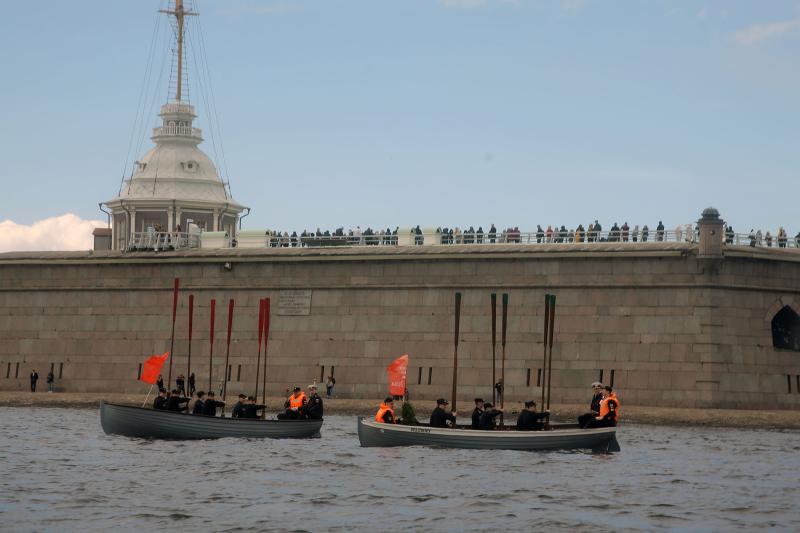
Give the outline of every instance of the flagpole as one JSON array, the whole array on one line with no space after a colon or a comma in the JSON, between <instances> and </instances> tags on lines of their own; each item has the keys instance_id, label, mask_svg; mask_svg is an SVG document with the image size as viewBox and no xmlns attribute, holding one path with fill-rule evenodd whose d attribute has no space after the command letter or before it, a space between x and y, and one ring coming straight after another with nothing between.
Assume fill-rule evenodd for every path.
<instances>
[{"instance_id":1,"label":"flagpole","mask_svg":"<svg viewBox=\"0 0 800 533\"><path fill-rule=\"evenodd\" d=\"M151 386L142 405L142 407L146 407L144 406L146 405L150 395L154 386L154 384L151 384Z\"/></svg>"}]
</instances>

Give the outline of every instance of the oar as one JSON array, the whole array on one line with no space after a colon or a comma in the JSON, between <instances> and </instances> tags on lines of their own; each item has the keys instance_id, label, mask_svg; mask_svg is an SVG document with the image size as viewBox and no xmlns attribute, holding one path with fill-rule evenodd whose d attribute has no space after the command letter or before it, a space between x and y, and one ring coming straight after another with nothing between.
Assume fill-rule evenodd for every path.
<instances>
[{"instance_id":1,"label":"oar","mask_svg":"<svg viewBox=\"0 0 800 533\"><path fill-rule=\"evenodd\" d=\"M461 298L461 292L455 292L455 323L454 346L453 371L452 390L452 403L451 412L456 412L457 408L457 392L458 370L458 350L459 338L460 320Z\"/></svg>"},{"instance_id":2,"label":"oar","mask_svg":"<svg viewBox=\"0 0 800 533\"><path fill-rule=\"evenodd\" d=\"M232 326L233 322L234 300L231 298L229 302L227 335L227 345L225 362L223 388L223 403L226 403L227 386L229 362L230 348ZM224 405L222 413L224 414L225 407Z\"/></svg>"},{"instance_id":3,"label":"oar","mask_svg":"<svg viewBox=\"0 0 800 533\"><path fill-rule=\"evenodd\" d=\"M213 359L214 338L215 320L215 306L216 302L215 299L211 299L210 304L210 342L209 365L209 378L208 391L212 391L212 381Z\"/></svg>"},{"instance_id":4,"label":"oar","mask_svg":"<svg viewBox=\"0 0 800 533\"><path fill-rule=\"evenodd\" d=\"M497 293L491 293L491 305L492 327L492 380L491 384L492 398L492 403L496 404L495 382L496 384L496 338L496 318Z\"/></svg>"},{"instance_id":5,"label":"oar","mask_svg":"<svg viewBox=\"0 0 800 533\"><path fill-rule=\"evenodd\" d=\"M261 351L261 347L263 331L264 309L264 300L260 298L259 303L258 333L258 350L256 372L256 381L255 392L254 397L257 398L259 389L260 365Z\"/></svg>"},{"instance_id":6,"label":"oar","mask_svg":"<svg viewBox=\"0 0 800 533\"><path fill-rule=\"evenodd\" d=\"M545 410L545 401L546 397L545 395L547 375L547 346L550 309L550 295L545 293L545 307L543 333L543 360L541 374L541 383L542 393L541 408L543 413Z\"/></svg>"},{"instance_id":7,"label":"oar","mask_svg":"<svg viewBox=\"0 0 800 533\"><path fill-rule=\"evenodd\" d=\"M266 405L266 391L267 383L266 379L267 371L267 352L270 323L270 298L265 298L264 301L264 346L263 383L262 404ZM265 417L266 412L262 410L262 417Z\"/></svg>"},{"instance_id":8,"label":"oar","mask_svg":"<svg viewBox=\"0 0 800 533\"><path fill-rule=\"evenodd\" d=\"M170 349L169 366L167 386L167 389L170 390L171 384L172 363L174 350L175 326L179 287L179 278L175 278L174 283L173 299L172 318L172 328Z\"/></svg>"},{"instance_id":9,"label":"oar","mask_svg":"<svg viewBox=\"0 0 800 533\"><path fill-rule=\"evenodd\" d=\"M549 346L548 367L547 392L547 410L550 410L552 366L552 353L554 329L554 321L556 309L556 296L551 294L550 299L549 335L548 342Z\"/></svg>"},{"instance_id":10,"label":"oar","mask_svg":"<svg viewBox=\"0 0 800 533\"><path fill-rule=\"evenodd\" d=\"M501 387L499 392L500 398L500 409L503 410L504 406L505 381L504 376L506 347L507 325L507 317L509 298L508 293L502 293L502 300L501 349L502 356L501 357L501 375L500 379ZM503 412L500 416L501 422L501 428L503 425Z\"/></svg>"},{"instance_id":11,"label":"oar","mask_svg":"<svg viewBox=\"0 0 800 533\"><path fill-rule=\"evenodd\" d=\"M194 298L191 293L189 296L189 318L188 325L189 329L188 334L188 365L186 379L184 383L185 391L191 393L189 385L189 381L191 374L191 352L192 344L193 322L193 308Z\"/></svg>"}]
</instances>

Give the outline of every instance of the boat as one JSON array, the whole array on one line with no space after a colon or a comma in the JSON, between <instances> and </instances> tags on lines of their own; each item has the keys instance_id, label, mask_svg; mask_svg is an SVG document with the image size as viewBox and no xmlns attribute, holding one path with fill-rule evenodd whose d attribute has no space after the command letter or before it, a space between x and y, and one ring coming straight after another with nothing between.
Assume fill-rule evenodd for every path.
<instances>
[{"instance_id":1,"label":"boat","mask_svg":"<svg viewBox=\"0 0 800 533\"><path fill-rule=\"evenodd\" d=\"M358 435L362 447L428 446L433 447L475 449L519 450L534 451L588 449L601 452L619 452L620 448L616 438L616 427L588 429L581 429L577 427L558 427L554 429L539 431L519 431L513 430L493 431L466 429L437 428L421 425L412 426L381 423L358 416Z\"/></svg>"},{"instance_id":2,"label":"boat","mask_svg":"<svg viewBox=\"0 0 800 533\"><path fill-rule=\"evenodd\" d=\"M323 420L268 420L214 417L107 403L102 402L100 412L101 424L105 433L140 438L185 440L227 438L312 438L319 437Z\"/></svg>"}]
</instances>

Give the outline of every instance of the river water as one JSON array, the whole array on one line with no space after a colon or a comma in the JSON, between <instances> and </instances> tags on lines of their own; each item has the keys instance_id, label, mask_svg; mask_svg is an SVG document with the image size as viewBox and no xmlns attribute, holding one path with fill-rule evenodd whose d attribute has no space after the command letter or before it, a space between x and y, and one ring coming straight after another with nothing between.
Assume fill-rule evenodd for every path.
<instances>
[{"instance_id":1,"label":"river water","mask_svg":"<svg viewBox=\"0 0 800 533\"><path fill-rule=\"evenodd\" d=\"M643 530L662 531L800 530L800 432L626 425L620 428L621 454L606 455L583 452L495 452L417 448L363 449L358 446L354 416L327 416L322 439L295 441L222 440L187 443L139 440L103 434L97 409L0 408L0 530L7 531L231 531L530 531L534 530L605 531Z\"/></svg>"}]
</instances>

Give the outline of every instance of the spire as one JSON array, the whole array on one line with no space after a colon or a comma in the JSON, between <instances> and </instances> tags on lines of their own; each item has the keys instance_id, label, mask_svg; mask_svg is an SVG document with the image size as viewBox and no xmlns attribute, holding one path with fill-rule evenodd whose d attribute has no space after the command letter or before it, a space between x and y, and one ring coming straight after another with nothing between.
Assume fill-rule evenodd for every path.
<instances>
[{"instance_id":1,"label":"spire","mask_svg":"<svg viewBox=\"0 0 800 533\"><path fill-rule=\"evenodd\" d=\"M197 13L184 8L183 0L175 0L174 9L170 10L159 10L163 13L175 16L177 25L177 30L176 34L177 40L177 84L175 100L179 103L182 98L183 53L185 26L185 16L196 16Z\"/></svg>"}]
</instances>

